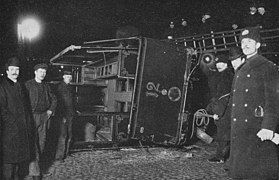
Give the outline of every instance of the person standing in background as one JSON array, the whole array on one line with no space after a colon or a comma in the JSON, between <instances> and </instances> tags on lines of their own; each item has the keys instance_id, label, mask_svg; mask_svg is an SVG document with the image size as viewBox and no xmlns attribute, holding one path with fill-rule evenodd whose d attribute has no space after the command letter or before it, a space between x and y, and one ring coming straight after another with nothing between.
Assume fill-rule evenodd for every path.
<instances>
[{"instance_id":1,"label":"person standing in background","mask_svg":"<svg viewBox=\"0 0 279 180\"><path fill-rule=\"evenodd\" d=\"M229 65L229 56L221 54L215 58L216 64L217 73L214 77L214 89L215 95L212 99L210 104L206 108L210 114L215 114L215 124L217 127L217 132L215 140L217 142L217 146L215 155L208 160L209 162L216 163L221 163L225 162L228 158L229 154L229 147L230 133L227 133L230 129L229 104L231 86L234 74L232 69Z\"/></svg>"},{"instance_id":2,"label":"person standing in background","mask_svg":"<svg viewBox=\"0 0 279 180\"><path fill-rule=\"evenodd\" d=\"M55 159L58 160L63 160L68 154L70 145L72 138L72 122L74 118L75 113L74 106L74 99L72 85L71 87L70 83L72 80L72 76L71 72L67 71L63 71L63 81L58 85L57 92L59 120L61 120L60 125L60 136L58 142L56 154Z\"/></svg>"}]
</instances>

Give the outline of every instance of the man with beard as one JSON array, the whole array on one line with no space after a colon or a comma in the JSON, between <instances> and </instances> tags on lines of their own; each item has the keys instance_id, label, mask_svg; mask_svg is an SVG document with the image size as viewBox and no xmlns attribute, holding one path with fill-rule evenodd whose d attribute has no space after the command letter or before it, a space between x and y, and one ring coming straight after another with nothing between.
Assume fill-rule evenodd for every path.
<instances>
[{"instance_id":1,"label":"man with beard","mask_svg":"<svg viewBox=\"0 0 279 180\"><path fill-rule=\"evenodd\" d=\"M264 57L258 54L258 51L261 45L260 33L258 28L245 28L240 35L241 47L247 59L236 72L233 82L231 120L231 140L230 163L230 176L235 179L258 179L262 180L269 179L278 179L279 166L278 165L278 147L271 141L274 137L275 131L279 120L278 116L279 100L279 82L278 67L273 63L269 61Z\"/></svg>"},{"instance_id":2,"label":"man with beard","mask_svg":"<svg viewBox=\"0 0 279 180\"><path fill-rule=\"evenodd\" d=\"M50 117L52 116L55 110L57 103L56 97L52 92L48 84L43 81L46 75L47 70L48 66L43 63L42 64L38 64L34 66L35 78L26 82L26 88L28 92L31 106L32 110L33 118L35 124L36 132L35 138L36 144L36 160L30 163L29 168L29 175L34 177L32 179L40 179L41 174L39 166L39 161L44 150L46 138L46 132Z\"/></svg>"},{"instance_id":3,"label":"man with beard","mask_svg":"<svg viewBox=\"0 0 279 180\"><path fill-rule=\"evenodd\" d=\"M15 57L11 57L7 62L5 66L7 75L3 80L0 85L0 99L1 113L0 130L1 138L0 143L1 151L0 149L2 163L1 161L2 179L6 180L15 179L19 179L19 169L24 165L28 165L30 158L30 148L32 144L30 140L31 130L31 123L30 119L28 115L28 107L26 103L27 101L24 91L24 84L23 86L18 82L19 70L19 60Z\"/></svg>"}]
</instances>

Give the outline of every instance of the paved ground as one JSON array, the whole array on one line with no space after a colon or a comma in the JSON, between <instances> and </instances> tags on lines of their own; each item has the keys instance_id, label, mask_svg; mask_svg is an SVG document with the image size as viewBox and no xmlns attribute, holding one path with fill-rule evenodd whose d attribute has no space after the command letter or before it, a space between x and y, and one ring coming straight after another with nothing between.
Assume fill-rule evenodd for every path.
<instances>
[{"instance_id":1,"label":"paved ground","mask_svg":"<svg viewBox=\"0 0 279 180\"><path fill-rule=\"evenodd\" d=\"M198 142L193 146L189 146L182 149L156 147L145 149L147 148L124 148L116 150L91 150L80 152L76 152L67 157L64 162L50 162L47 166L45 163L45 168L53 174L42 179L47 180L108 180L113 179L126 180L138 179L143 180L148 179L157 180L161 179L170 180L178 179L187 180L215 180L226 180L230 179L224 169L224 164L213 164L206 161L214 152L215 148L215 144L206 145L202 142ZM24 178L27 180L32 179L29 177Z\"/></svg>"}]
</instances>

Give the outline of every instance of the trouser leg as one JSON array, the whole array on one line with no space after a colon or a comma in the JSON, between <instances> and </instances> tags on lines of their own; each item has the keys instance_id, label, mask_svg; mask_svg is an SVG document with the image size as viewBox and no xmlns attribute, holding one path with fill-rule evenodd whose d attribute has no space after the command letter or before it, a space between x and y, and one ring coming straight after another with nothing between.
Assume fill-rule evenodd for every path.
<instances>
[{"instance_id":1,"label":"trouser leg","mask_svg":"<svg viewBox=\"0 0 279 180\"><path fill-rule=\"evenodd\" d=\"M67 156L69 152L70 145L72 140L72 125L73 117L71 117L67 120L69 120L68 123L67 129L67 133L68 137L67 142L65 154Z\"/></svg>"},{"instance_id":2,"label":"trouser leg","mask_svg":"<svg viewBox=\"0 0 279 180\"><path fill-rule=\"evenodd\" d=\"M224 159L227 158L229 151L229 142L227 141L219 141L217 142L216 157Z\"/></svg>"},{"instance_id":3,"label":"trouser leg","mask_svg":"<svg viewBox=\"0 0 279 180\"><path fill-rule=\"evenodd\" d=\"M6 180L19 180L19 163L12 164L8 163L7 164L3 164L2 175L3 173L3 179Z\"/></svg>"},{"instance_id":4,"label":"trouser leg","mask_svg":"<svg viewBox=\"0 0 279 180\"><path fill-rule=\"evenodd\" d=\"M43 114L42 114L40 118L41 118L41 122L42 122L38 128L37 127L38 134L39 144L41 155L43 152L45 147L46 137L46 133L48 122L47 114L45 113Z\"/></svg>"},{"instance_id":5,"label":"trouser leg","mask_svg":"<svg viewBox=\"0 0 279 180\"><path fill-rule=\"evenodd\" d=\"M14 164L3 164L2 171L3 179L6 180L12 180L13 176L13 172Z\"/></svg>"},{"instance_id":6,"label":"trouser leg","mask_svg":"<svg viewBox=\"0 0 279 180\"><path fill-rule=\"evenodd\" d=\"M13 172L14 176L14 178L13 176L14 180L19 180L19 164L16 164L14 168L14 174Z\"/></svg>"},{"instance_id":7,"label":"trouser leg","mask_svg":"<svg viewBox=\"0 0 279 180\"><path fill-rule=\"evenodd\" d=\"M41 173L40 172L39 162L41 158L41 155L43 151L45 146L46 136L46 131L48 120L47 113L38 114L34 113L33 116L35 123L36 127L35 138L35 144L36 152L35 150L36 155L36 159L33 160L29 165L29 175L32 176L40 176Z\"/></svg>"},{"instance_id":8,"label":"trouser leg","mask_svg":"<svg viewBox=\"0 0 279 180\"><path fill-rule=\"evenodd\" d=\"M66 122L68 121L64 118L63 118L61 123L60 124L60 135L58 141L57 149L55 157L57 159L63 159L64 157L65 149L65 145L66 147L65 143L67 135L67 131Z\"/></svg>"}]
</instances>

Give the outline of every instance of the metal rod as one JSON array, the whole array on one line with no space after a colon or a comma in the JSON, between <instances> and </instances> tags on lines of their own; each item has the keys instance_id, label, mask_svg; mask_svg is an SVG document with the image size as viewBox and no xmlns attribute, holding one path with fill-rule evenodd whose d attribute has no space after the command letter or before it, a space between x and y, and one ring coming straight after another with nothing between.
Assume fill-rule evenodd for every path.
<instances>
[{"instance_id":1,"label":"metal rod","mask_svg":"<svg viewBox=\"0 0 279 180\"><path fill-rule=\"evenodd\" d=\"M89 44L102 43L115 41L130 40L135 39L135 40L140 38L136 37L129 37L131 38L127 38L113 39L106 40L92 41L84 42L84 44Z\"/></svg>"},{"instance_id":2,"label":"metal rod","mask_svg":"<svg viewBox=\"0 0 279 180\"><path fill-rule=\"evenodd\" d=\"M95 50L97 51L91 50L87 50L86 52L91 54L95 53L99 53L112 52L117 52L120 50L101 50L99 51Z\"/></svg>"},{"instance_id":3,"label":"metal rod","mask_svg":"<svg viewBox=\"0 0 279 180\"><path fill-rule=\"evenodd\" d=\"M85 46L81 46L81 49L94 49L101 50L99 49L110 50L138 50L138 48L132 48L126 47L128 48L122 47L95 47Z\"/></svg>"}]
</instances>

